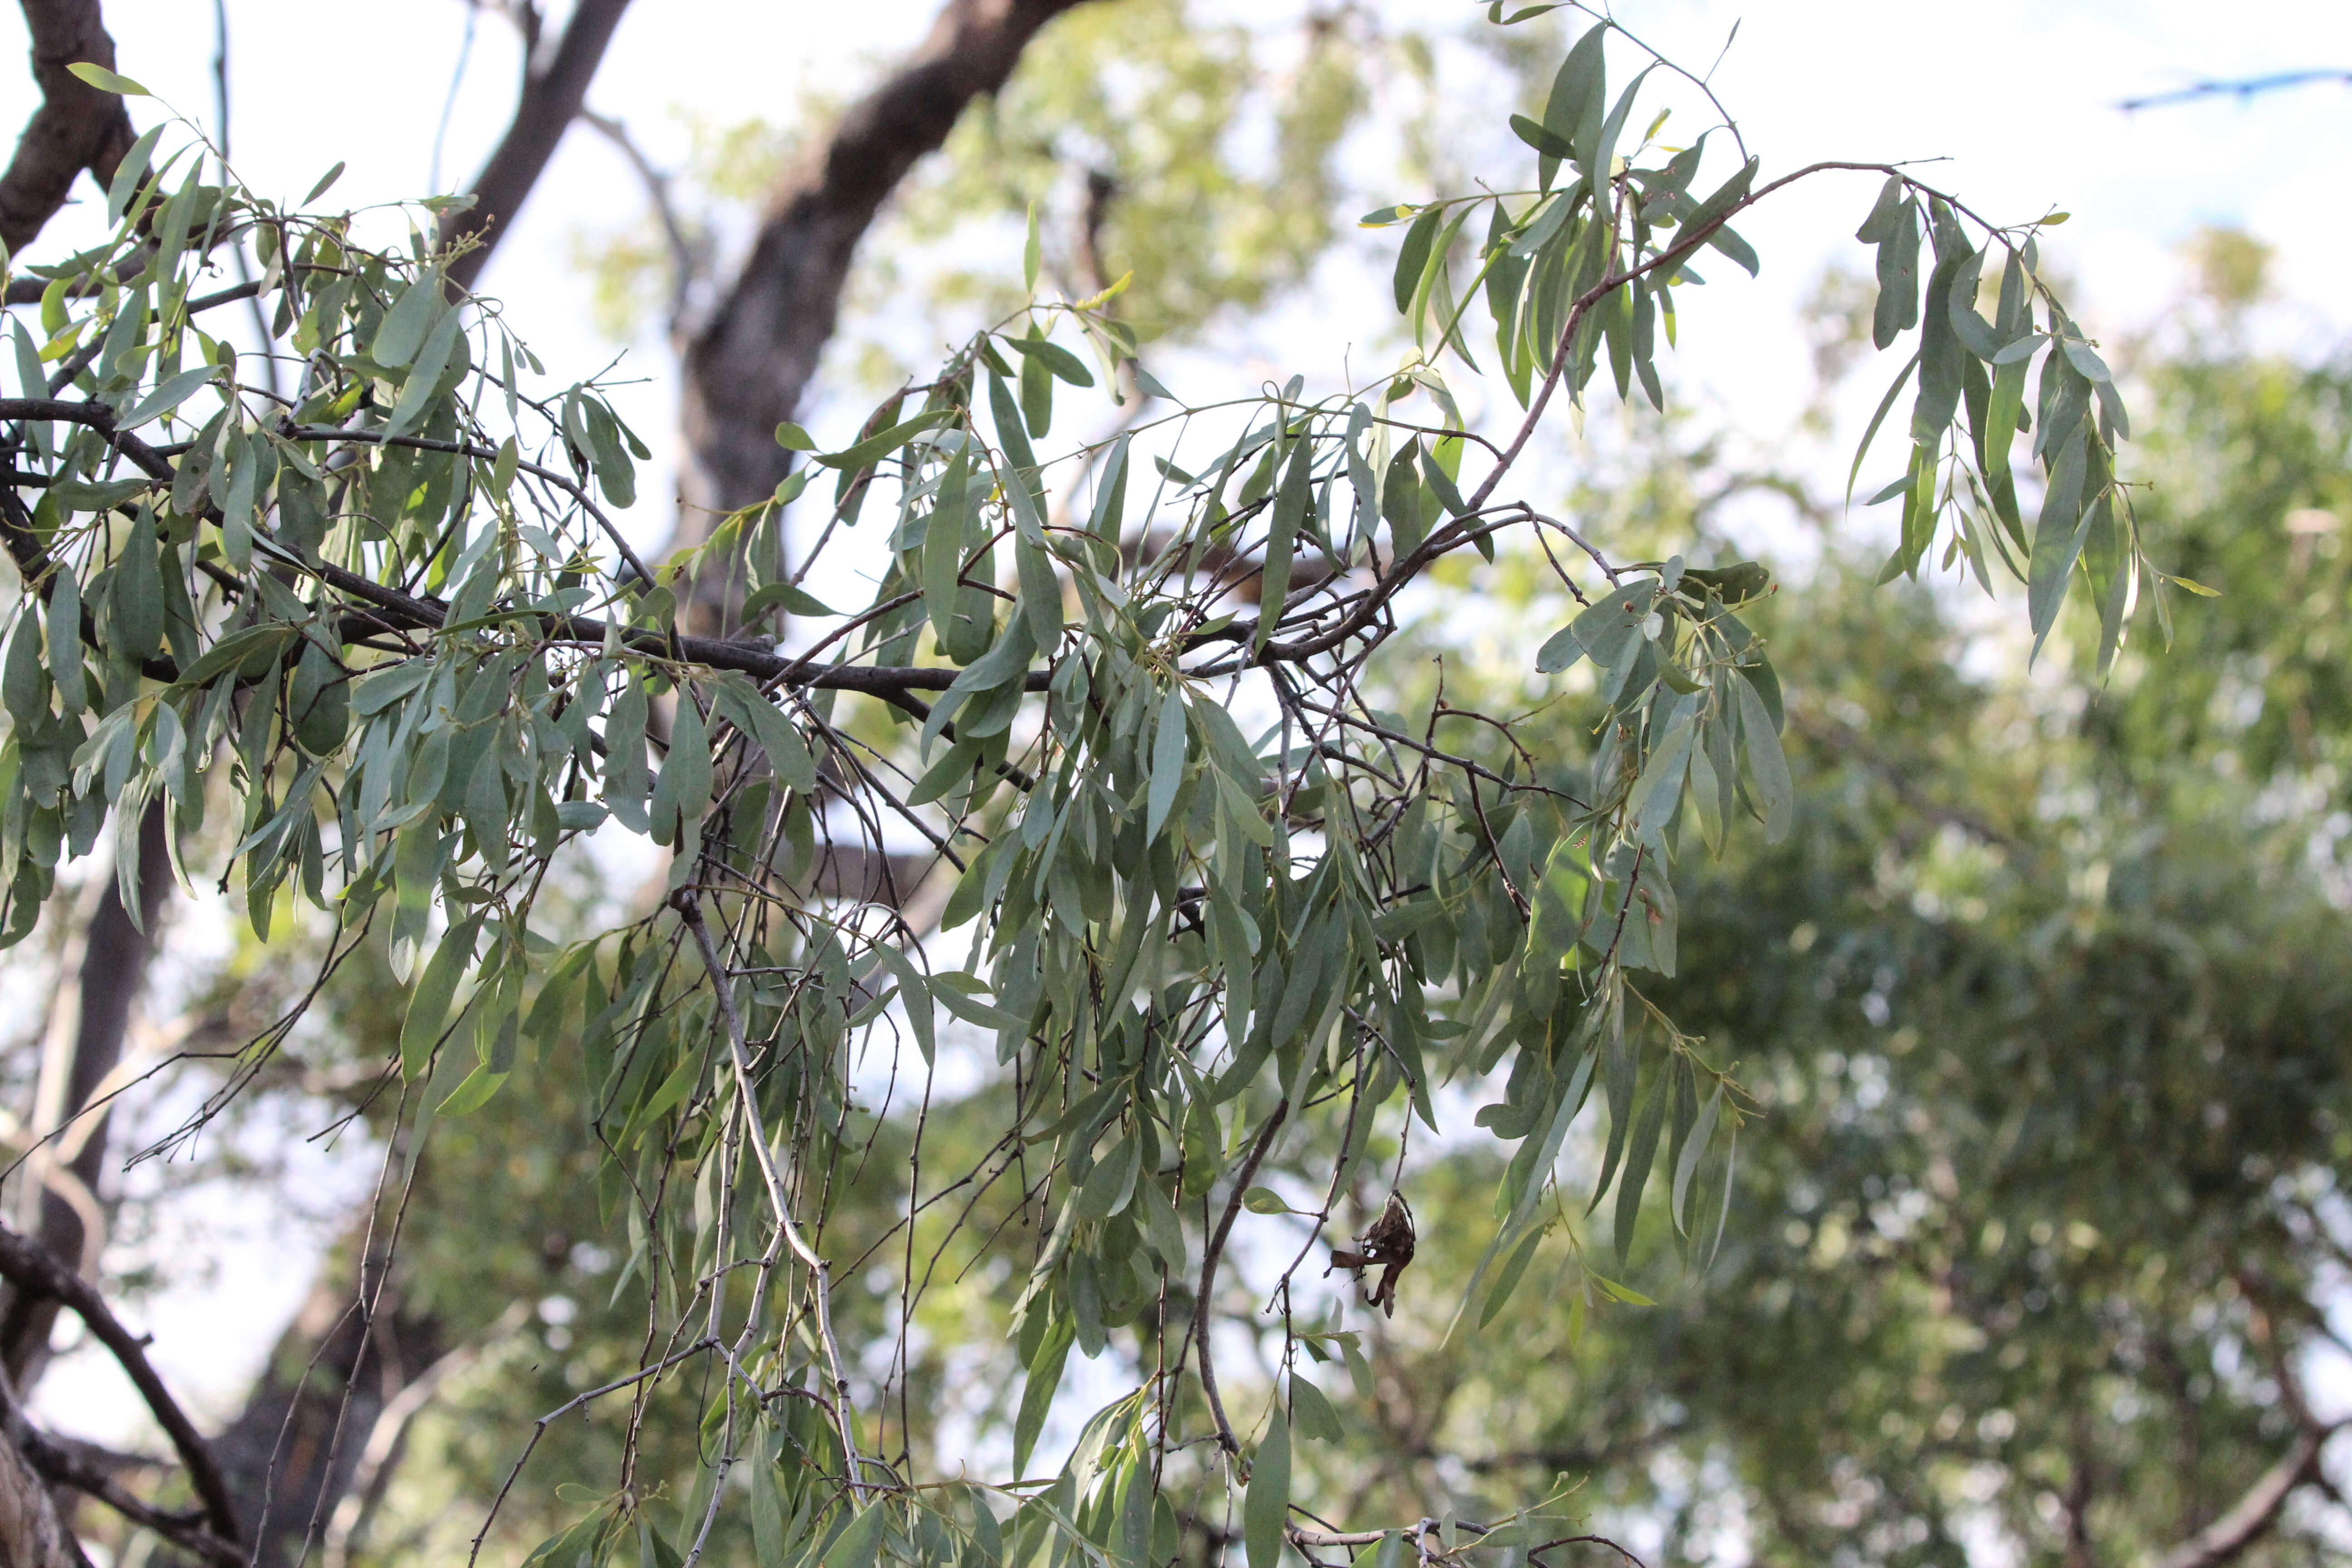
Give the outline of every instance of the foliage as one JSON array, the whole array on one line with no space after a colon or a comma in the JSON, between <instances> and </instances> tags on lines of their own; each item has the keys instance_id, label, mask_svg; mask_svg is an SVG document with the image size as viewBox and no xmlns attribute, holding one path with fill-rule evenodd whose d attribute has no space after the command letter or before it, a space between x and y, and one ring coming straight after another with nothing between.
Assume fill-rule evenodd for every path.
<instances>
[{"instance_id":1,"label":"foliage","mask_svg":"<svg viewBox=\"0 0 2352 1568\"><path fill-rule=\"evenodd\" d=\"M2348 459L2342 364L2299 368L2197 346L2139 369L2158 413L2144 509L2172 551L2226 593L2185 618L2165 660L2128 660L2086 704L2007 678L1960 679L1958 638L1924 595L1874 603L1851 563L1780 599L1764 627L1783 661L1808 672L1790 695L1796 826L1780 846L1746 845L1680 887L1685 973L1659 999L1756 1093L1723 1250L1706 1272L1676 1267L1662 1220L1633 1237L1632 1282L1659 1307L1573 1311L1586 1226L1562 1222L1491 1334L1447 1336L1444 1300L1372 1331L1373 1395L1339 1404L1351 1439L1320 1466L1318 1495L1399 1494L1481 1518L1561 1470L1603 1527L1654 1525L1667 1560L1704 1559L1723 1531L1761 1562L2116 1561L2161 1556L2221 1516L2294 1447L2347 1255L2345 931L2339 747L2347 717L2313 689L2302 655L2341 615L2344 554L2311 503L2339 500ZM1474 1146L1407 1177L1423 1219L1423 1265L1457 1275L1475 1262L1496 1158ZM2334 1517L2293 1512L2249 1561L2332 1561ZM1529 574L1496 570L1479 586L1503 605L1525 604ZM2101 631L2087 614L2067 629L2069 657L2095 662ZM1545 741L1521 735L1546 755L1583 744L1565 712ZM1448 679L1470 701L1500 695L1459 660ZM1649 489L1699 491L1670 458Z\"/></svg>"},{"instance_id":2,"label":"foliage","mask_svg":"<svg viewBox=\"0 0 2352 1568\"><path fill-rule=\"evenodd\" d=\"M1181 411L1061 459L1040 460L1060 387L1157 386L1107 300L1045 298L1032 226L1023 308L688 556L648 570L612 525L646 454L592 383L552 389L488 301L451 300L429 245L371 242L395 219L281 209L143 139L112 187L109 243L43 271L42 340L16 327L20 502L1 531L27 586L0 658L0 857L12 939L37 921L60 858L89 851L109 818L168 801L176 864L240 883L257 936L328 926L327 970L374 940L409 997L386 1070L409 1146L532 1085L531 1115L576 1118L580 1176L647 1320L638 1364L575 1398L636 1401L613 1491L533 1559L699 1559L722 1515L744 1517L763 1563L1167 1557L1232 1494L1252 1568L1325 1539L1291 1522L1292 1441L1332 1435L1302 1358L1360 1358L1360 1333L1294 1310L1313 1234L1278 1281L1280 1397L1262 1413L1220 1398L1210 1313L1243 1214L1326 1221L1415 1119L1436 1130L1440 1078L1502 1072L1507 1090L1479 1124L1517 1142L1466 1293L1479 1322L1504 1309L1550 1225L1553 1166L1589 1098L1603 1103L1621 1258L1654 1184L1672 1235L1710 1252L1725 1237L1715 1168L1747 1119L1745 1094L1643 988L1732 973L1684 960L1672 867L1697 835L1719 852L1744 813L1778 840L1794 819L1779 677L1743 610L1770 587L1759 563L1620 563L1571 526L1502 492L1556 402L1578 412L1605 359L1617 395L1664 401L1654 357L1702 248L1755 268L1729 218L1822 164L1767 183L1728 124L1678 151L1633 133L1643 74L1611 94L1600 25L1569 52L1540 117L1513 117L1538 163L1532 187L1382 208L1368 223L1402 226L1394 296L1420 348L1370 386L1309 400L1301 384ZM1879 250L1878 343L1921 336L1885 406L1916 380L1898 575L1943 536L1989 585L1991 561L2021 561L2037 637L2080 579L2112 656L2137 594L2164 600L2112 469L2124 416L2106 369L2039 279L2033 229L1995 229L1901 170L1870 165L1885 184L1862 231ZM1575 676L1599 749L1570 767L1502 712L1377 707L1370 684L1402 595L1441 560L1531 537L1581 608L1535 662ZM991 1202L1027 1231L1010 1326L1026 1375L995 1480L925 1481L908 1401L930 1282L948 1267L1020 1266L977 1217ZM554 858L600 828L668 852L660 909L559 943L539 905ZM293 406L271 405L199 322L204 258L228 237L255 244L278 353L301 366ZM803 652L679 634L673 585L703 557L740 565L747 618L826 628ZM946 1169L887 1112L929 1094L947 1052L1010 1080L963 1109L993 1115ZM1116 1348L1133 1386L1087 1418L1058 1473L1026 1478L1068 1360ZM1497 373L1528 412L1505 443L1465 430L1443 362L1474 373L1472 307L1490 316ZM701 1461L659 1523L631 1465L646 1414L676 1406ZM869 605L835 612L803 584L852 541L879 580ZM1487 1544L1533 1550L1563 1534L1558 1497L1537 1486ZM1321 1183L1286 1193L1257 1180L1286 1135L1330 1150ZM832 519L789 563L780 512L829 472ZM909 864L936 872L960 965L910 918ZM2025 431L2048 493L2029 536L2011 464ZM905 1167L885 1206L840 1201L866 1173ZM1507 750L1482 763L1440 730L1486 728ZM256 1069L299 1019L308 992L251 1048ZM1998 265L1997 318L1976 313L1979 275Z\"/></svg>"}]
</instances>

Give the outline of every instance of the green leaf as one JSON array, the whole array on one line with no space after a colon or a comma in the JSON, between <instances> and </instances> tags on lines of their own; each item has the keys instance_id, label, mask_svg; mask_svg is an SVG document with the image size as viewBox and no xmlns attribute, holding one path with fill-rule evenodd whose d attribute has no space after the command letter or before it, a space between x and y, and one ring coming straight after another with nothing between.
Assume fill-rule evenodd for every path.
<instances>
[{"instance_id":1,"label":"green leaf","mask_svg":"<svg viewBox=\"0 0 2352 1568\"><path fill-rule=\"evenodd\" d=\"M458 310L447 310L441 316L417 353L384 431L388 435L405 435L422 422L442 378L457 350L463 316Z\"/></svg>"},{"instance_id":2,"label":"green leaf","mask_svg":"<svg viewBox=\"0 0 2352 1568\"><path fill-rule=\"evenodd\" d=\"M1720 1080L1685 1140L1673 1181L1670 1213L1678 1232L1688 1234L1685 1217L1686 1195L1693 1177L1707 1149L1720 1114L1724 1090Z\"/></svg>"},{"instance_id":3,"label":"green leaf","mask_svg":"<svg viewBox=\"0 0 2352 1568\"><path fill-rule=\"evenodd\" d=\"M461 1118L479 1109L494 1097L509 1075L504 1071L493 1071L488 1062L482 1062L439 1104L436 1114Z\"/></svg>"},{"instance_id":4,"label":"green leaf","mask_svg":"<svg viewBox=\"0 0 2352 1568\"><path fill-rule=\"evenodd\" d=\"M1920 353L1915 353L1901 369L1875 410L1858 446L1849 474L1846 500L1850 504L1853 492L1853 485L1875 436L1902 389L1908 384L1912 373L1920 362Z\"/></svg>"},{"instance_id":5,"label":"green leaf","mask_svg":"<svg viewBox=\"0 0 2352 1568\"><path fill-rule=\"evenodd\" d=\"M49 671L63 710L68 716L80 713L87 705L81 637L79 581L70 568L61 563L56 573L45 616Z\"/></svg>"},{"instance_id":6,"label":"green leaf","mask_svg":"<svg viewBox=\"0 0 2352 1568\"><path fill-rule=\"evenodd\" d=\"M329 169L303 197L301 205L306 206L315 202L340 179L346 167L345 162L339 160Z\"/></svg>"},{"instance_id":7,"label":"green leaf","mask_svg":"<svg viewBox=\"0 0 2352 1568\"><path fill-rule=\"evenodd\" d=\"M2035 527L2029 577L2029 619L2035 637L2035 652L2053 625L2084 540L2081 522L2088 514L2084 494L2087 462L2084 436L2078 430L2064 440L2051 462L2042 507Z\"/></svg>"},{"instance_id":8,"label":"green leaf","mask_svg":"<svg viewBox=\"0 0 2352 1568\"><path fill-rule=\"evenodd\" d=\"M1253 652L1263 650L1281 616L1292 567L1297 532L1311 500L1311 442L1303 438L1295 446L1274 502L1266 555L1261 577L1258 625L1253 641Z\"/></svg>"},{"instance_id":9,"label":"green leaf","mask_svg":"<svg viewBox=\"0 0 2352 1568\"><path fill-rule=\"evenodd\" d=\"M1243 1508L1247 1568L1278 1568L1290 1500L1290 1446L1286 1415L1278 1402L1271 1414L1266 1436L1258 1447L1246 1489Z\"/></svg>"},{"instance_id":10,"label":"green leaf","mask_svg":"<svg viewBox=\"0 0 2352 1568\"><path fill-rule=\"evenodd\" d=\"M1681 799L1696 725L1687 714L1672 724L1664 737L1654 743L1643 769L1627 800L1628 830L1633 836L1663 848L1664 828L1672 819Z\"/></svg>"},{"instance_id":11,"label":"green leaf","mask_svg":"<svg viewBox=\"0 0 2352 1568\"><path fill-rule=\"evenodd\" d=\"M1063 1372L1068 1350L1075 1337L1075 1325L1067 1316L1057 1314L1048 1325L1037 1353L1029 1363L1014 1428L1014 1474L1024 1472L1032 1451L1050 1407ZM1044 1310L1041 1301L1032 1305L1031 1310Z\"/></svg>"},{"instance_id":12,"label":"green leaf","mask_svg":"<svg viewBox=\"0 0 2352 1568\"><path fill-rule=\"evenodd\" d=\"M1137 1184L1145 1222L1147 1238L1153 1249L1170 1268L1179 1270L1184 1268L1187 1256L1181 1222L1170 1199L1160 1187L1158 1180L1147 1175Z\"/></svg>"},{"instance_id":13,"label":"green leaf","mask_svg":"<svg viewBox=\"0 0 2352 1568\"><path fill-rule=\"evenodd\" d=\"M2094 384L2112 384L2112 374L2105 362L2088 343L2070 337L2061 340L2061 347L2067 359L2080 374Z\"/></svg>"},{"instance_id":14,"label":"green leaf","mask_svg":"<svg viewBox=\"0 0 2352 1568\"><path fill-rule=\"evenodd\" d=\"M1558 134L1525 115L1515 113L1509 116L1510 127L1523 142L1547 156L1558 160L1565 161L1573 157L1573 149L1567 138Z\"/></svg>"},{"instance_id":15,"label":"green leaf","mask_svg":"<svg viewBox=\"0 0 2352 1568\"><path fill-rule=\"evenodd\" d=\"M457 984L472 961L475 944L483 919L478 914L450 927L415 986L402 1026L399 1047L403 1078L413 1081L422 1075L441 1036Z\"/></svg>"},{"instance_id":16,"label":"green leaf","mask_svg":"<svg viewBox=\"0 0 2352 1568\"><path fill-rule=\"evenodd\" d=\"M1041 268L1042 252L1037 203L1034 200L1028 205L1023 261L1024 286L1030 296L1035 295Z\"/></svg>"},{"instance_id":17,"label":"green leaf","mask_svg":"<svg viewBox=\"0 0 2352 1568\"><path fill-rule=\"evenodd\" d=\"M152 658L162 650L164 630L164 610L159 545L154 517L150 508L142 507L125 537L110 591L112 621L128 652L141 659Z\"/></svg>"},{"instance_id":18,"label":"green leaf","mask_svg":"<svg viewBox=\"0 0 2352 1568\"><path fill-rule=\"evenodd\" d=\"M1543 1239L1544 1232L1539 1228L1529 1233L1513 1252L1489 1289L1481 1309L1478 1326L1483 1331L1505 1307L1531 1263Z\"/></svg>"},{"instance_id":19,"label":"green leaf","mask_svg":"<svg viewBox=\"0 0 2352 1568\"><path fill-rule=\"evenodd\" d=\"M1619 1187L1613 1226L1614 1247L1621 1266L1629 1259L1643 1194L1652 1168L1670 1095L1664 1075L1654 1085L1634 1127L1627 1152L1625 1168Z\"/></svg>"},{"instance_id":20,"label":"green leaf","mask_svg":"<svg viewBox=\"0 0 2352 1568\"><path fill-rule=\"evenodd\" d=\"M1188 714L1180 687L1170 690L1161 702L1154 739L1147 803L1146 842L1157 839L1181 785L1188 752Z\"/></svg>"},{"instance_id":21,"label":"green leaf","mask_svg":"<svg viewBox=\"0 0 2352 1568\"><path fill-rule=\"evenodd\" d=\"M742 613L744 621L751 621L770 609L781 607L789 615L810 618L832 617L842 614L792 583L770 583L754 591L745 601Z\"/></svg>"},{"instance_id":22,"label":"green leaf","mask_svg":"<svg viewBox=\"0 0 2352 1568\"><path fill-rule=\"evenodd\" d=\"M1337 1443L1344 1441L1346 1434L1336 1412L1324 1394L1311 1380L1294 1374L1288 1381L1292 1412L1297 1421L1300 1435L1309 1440Z\"/></svg>"},{"instance_id":23,"label":"green leaf","mask_svg":"<svg viewBox=\"0 0 2352 1568\"><path fill-rule=\"evenodd\" d=\"M803 735L785 714L739 678L723 678L714 683L715 703L723 716L755 740L781 778L793 789L811 794L817 788L817 774L813 755Z\"/></svg>"},{"instance_id":24,"label":"green leaf","mask_svg":"<svg viewBox=\"0 0 2352 1568\"><path fill-rule=\"evenodd\" d=\"M446 310L439 275L429 271L414 279L384 312L369 352L369 357L385 367L399 368L409 364Z\"/></svg>"},{"instance_id":25,"label":"green leaf","mask_svg":"<svg viewBox=\"0 0 2352 1568\"><path fill-rule=\"evenodd\" d=\"M817 445L802 426L786 420L776 426L775 439L779 445L788 450L802 452L814 452Z\"/></svg>"},{"instance_id":26,"label":"green leaf","mask_svg":"<svg viewBox=\"0 0 2352 1568\"><path fill-rule=\"evenodd\" d=\"M1131 1134L1121 1138L1107 1156L1096 1163L1080 1188L1076 1202L1080 1218L1097 1222L1109 1219L1126 1210L1136 1186L1140 1151L1139 1141Z\"/></svg>"},{"instance_id":27,"label":"green leaf","mask_svg":"<svg viewBox=\"0 0 2352 1568\"><path fill-rule=\"evenodd\" d=\"M1562 627L1545 641L1538 649L1535 666L1538 673L1549 674L1558 673L1570 668L1584 656L1584 649L1574 626L1570 625Z\"/></svg>"},{"instance_id":28,"label":"green leaf","mask_svg":"<svg viewBox=\"0 0 2352 1568\"><path fill-rule=\"evenodd\" d=\"M1657 1304L1654 1300L1624 1285L1594 1273L1589 1273L1589 1278L1609 1297L1625 1304L1643 1307L1653 1307Z\"/></svg>"},{"instance_id":29,"label":"green leaf","mask_svg":"<svg viewBox=\"0 0 2352 1568\"><path fill-rule=\"evenodd\" d=\"M107 68L89 62L72 62L66 68L77 78L100 90L123 96L152 97L146 89L131 79Z\"/></svg>"},{"instance_id":30,"label":"green leaf","mask_svg":"<svg viewBox=\"0 0 2352 1568\"><path fill-rule=\"evenodd\" d=\"M1008 336L997 340L1016 351L1039 362L1056 377L1078 388L1090 388L1095 385L1095 378L1086 365L1067 350L1045 339L1015 338Z\"/></svg>"},{"instance_id":31,"label":"green leaf","mask_svg":"<svg viewBox=\"0 0 2352 1568\"><path fill-rule=\"evenodd\" d=\"M161 382L132 407L118 417L115 427L120 431L130 431L176 408L185 398L212 382L215 374L214 367L206 365L180 373Z\"/></svg>"},{"instance_id":32,"label":"green leaf","mask_svg":"<svg viewBox=\"0 0 2352 1568\"><path fill-rule=\"evenodd\" d=\"M822 1555L823 1568L873 1568L877 1563L890 1510L887 1501L876 1500L856 1514Z\"/></svg>"},{"instance_id":33,"label":"green leaf","mask_svg":"<svg viewBox=\"0 0 2352 1568\"><path fill-rule=\"evenodd\" d=\"M1429 259L1432 246L1443 216L1443 209L1433 205L1424 211L1414 220L1401 247L1392 278L1393 292L1397 310L1402 313L1409 312Z\"/></svg>"},{"instance_id":34,"label":"green leaf","mask_svg":"<svg viewBox=\"0 0 2352 1568\"><path fill-rule=\"evenodd\" d=\"M669 748L654 791L651 813L654 841L664 844L681 843L679 833L684 823L698 821L710 802L714 771L703 717L689 690L680 687Z\"/></svg>"},{"instance_id":35,"label":"green leaf","mask_svg":"<svg viewBox=\"0 0 2352 1568\"><path fill-rule=\"evenodd\" d=\"M1779 735L1759 690L1744 669L1735 683L1748 768L1763 808L1767 842L1777 842L1787 834L1792 818L1793 789Z\"/></svg>"},{"instance_id":36,"label":"green leaf","mask_svg":"<svg viewBox=\"0 0 2352 1568\"><path fill-rule=\"evenodd\" d=\"M21 605L15 631L9 641L4 663L0 663L0 702L20 728L34 726L48 717L46 674L43 664L41 628L29 595Z\"/></svg>"},{"instance_id":37,"label":"green leaf","mask_svg":"<svg viewBox=\"0 0 2352 1568\"><path fill-rule=\"evenodd\" d=\"M1604 112L1605 81L1604 40L1609 28L1604 21L1588 26L1570 50L1551 84L1542 119L1546 129L1574 145L1589 137L1597 138ZM1541 184L1549 191L1556 164L1549 162L1541 168Z\"/></svg>"},{"instance_id":38,"label":"green leaf","mask_svg":"<svg viewBox=\"0 0 2352 1568\"><path fill-rule=\"evenodd\" d=\"M1054 377L1043 361L1033 358L1023 361L1018 372L1019 397L1024 425L1033 439L1043 441L1051 430L1054 392Z\"/></svg>"},{"instance_id":39,"label":"green leaf","mask_svg":"<svg viewBox=\"0 0 2352 1568\"><path fill-rule=\"evenodd\" d=\"M121 222L147 175L153 150L165 128L165 124L158 123L141 135L121 160L108 186L107 222L110 226Z\"/></svg>"},{"instance_id":40,"label":"green leaf","mask_svg":"<svg viewBox=\"0 0 2352 1568\"><path fill-rule=\"evenodd\" d=\"M1052 650L1061 637L1065 626L1061 586L1046 550L1027 537L1017 537L1013 542L1021 612L1029 619L1032 637L1041 649Z\"/></svg>"},{"instance_id":41,"label":"green leaf","mask_svg":"<svg viewBox=\"0 0 2352 1568\"><path fill-rule=\"evenodd\" d=\"M1253 1186L1244 1194L1243 1206L1251 1212L1263 1215L1279 1214L1294 1212L1285 1201L1269 1188L1263 1186Z\"/></svg>"},{"instance_id":42,"label":"green leaf","mask_svg":"<svg viewBox=\"0 0 2352 1568\"><path fill-rule=\"evenodd\" d=\"M417 658L373 669L356 682L352 702L353 712L362 717L371 717L411 694L431 676L434 668L428 660ZM184 676L181 685L190 684Z\"/></svg>"},{"instance_id":43,"label":"green leaf","mask_svg":"<svg viewBox=\"0 0 2352 1568\"><path fill-rule=\"evenodd\" d=\"M903 1009L926 1065L934 1062L936 1054L933 992L915 965L896 947L887 942L876 944L875 952L898 985Z\"/></svg>"},{"instance_id":44,"label":"green leaf","mask_svg":"<svg viewBox=\"0 0 2352 1568\"><path fill-rule=\"evenodd\" d=\"M919 434L953 422L958 417L954 409L938 409L894 426L835 454L818 454L814 460L827 467L850 471L859 469L904 446Z\"/></svg>"}]
</instances>

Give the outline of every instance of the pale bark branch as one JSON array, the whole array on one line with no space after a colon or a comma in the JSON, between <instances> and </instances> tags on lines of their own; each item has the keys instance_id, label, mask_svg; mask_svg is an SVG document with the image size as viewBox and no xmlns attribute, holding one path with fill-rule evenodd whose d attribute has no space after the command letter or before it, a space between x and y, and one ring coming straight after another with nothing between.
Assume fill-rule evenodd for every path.
<instances>
[{"instance_id":1,"label":"pale bark branch","mask_svg":"<svg viewBox=\"0 0 2352 1568\"><path fill-rule=\"evenodd\" d=\"M2269 1531L2276 1522L2288 1499L2298 1488L2319 1478L2320 1457L2327 1441L2345 1423L2305 1426L2285 1456L2260 1477L2235 1505L2200 1531L2158 1560L2157 1568L2222 1568Z\"/></svg>"}]
</instances>

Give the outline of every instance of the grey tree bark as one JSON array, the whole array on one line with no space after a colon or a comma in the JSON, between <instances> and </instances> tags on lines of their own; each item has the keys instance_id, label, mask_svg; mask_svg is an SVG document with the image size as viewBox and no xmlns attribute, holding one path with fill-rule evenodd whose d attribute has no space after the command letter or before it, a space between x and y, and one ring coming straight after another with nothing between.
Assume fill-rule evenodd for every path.
<instances>
[{"instance_id":1,"label":"grey tree bark","mask_svg":"<svg viewBox=\"0 0 2352 1568\"><path fill-rule=\"evenodd\" d=\"M89 1223L100 1211L97 1197L106 1161L110 1111L100 1109L83 1113L121 1058L133 1007L143 988L173 879L165 839L165 805L151 805L138 823L139 910L136 921L121 898L119 884L110 877L85 935L76 984L74 1027L56 1059L45 1062L35 1125L56 1134L71 1153L53 1164L37 1155L27 1170L43 1177L34 1235L48 1250L94 1280L101 1233ZM28 1390L38 1379L47 1359L49 1334L58 1309L55 1300L11 1289L0 1312L0 1364L16 1385Z\"/></svg>"},{"instance_id":2,"label":"grey tree bark","mask_svg":"<svg viewBox=\"0 0 2352 1568\"><path fill-rule=\"evenodd\" d=\"M6 170L0 174L0 238L13 255L30 243L65 202L76 178L86 169L104 184L135 138L121 99L84 83L66 68L79 61L113 68L116 59L114 42L104 27L100 0L20 0L32 42L30 65L44 99L25 127Z\"/></svg>"},{"instance_id":3,"label":"grey tree bark","mask_svg":"<svg viewBox=\"0 0 2352 1568\"><path fill-rule=\"evenodd\" d=\"M693 544L727 513L766 499L791 472L793 455L774 441L775 426L796 414L837 321L841 296L856 247L889 195L922 157L940 147L966 107L1003 86L1031 39L1043 26L1083 0L948 0L923 43L902 67L847 110L833 132L773 191L748 258L684 350L681 426L688 448L677 543ZM727 610L716 581L698 586L697 629L722 633Z\"/></svg>"}]
</instances>

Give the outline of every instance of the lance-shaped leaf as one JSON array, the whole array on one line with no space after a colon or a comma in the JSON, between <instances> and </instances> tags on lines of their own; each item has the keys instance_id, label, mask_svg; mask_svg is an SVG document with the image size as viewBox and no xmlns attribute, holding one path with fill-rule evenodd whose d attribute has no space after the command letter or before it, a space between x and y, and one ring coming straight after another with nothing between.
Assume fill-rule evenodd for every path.
<instances>
[{"instance_id":1,"label":"lance-shaped leaf","mask_svg":"<svg viewBox=\"0 0 2352 1568\"><path fill-rule=\"evenodd\" d=\"M1297 532L1311 498L1312 440L1302 438L1295 445L1274 502L1265 559L1262 572L1258 625L1253 641L1253 652L1262 652L1280 618L1291 572Z\"/></svg>"},{"instance_id":2,"label":"lance-shaped leaf","mask_svg":"<svg viewBox=\"0 0 2352 1568\"><path fill-rule=\"evenodd\" d=\"M1278 1568L1290 1500L1291 1459L1287 1418L1280 1401L1276 1402L1265 1436L1257 1447L1244 1500L1244 1531L1248 1568Z\"/></svg>"}]
</instances>

